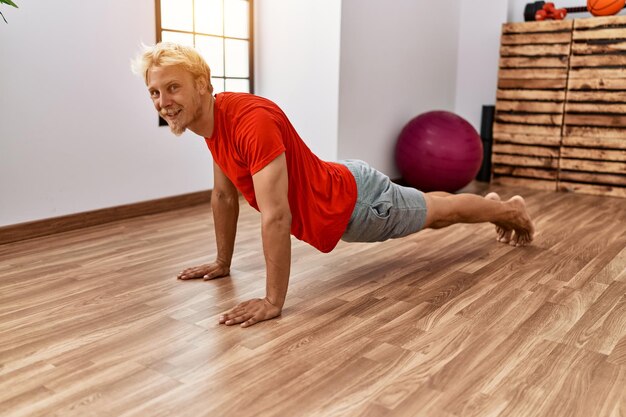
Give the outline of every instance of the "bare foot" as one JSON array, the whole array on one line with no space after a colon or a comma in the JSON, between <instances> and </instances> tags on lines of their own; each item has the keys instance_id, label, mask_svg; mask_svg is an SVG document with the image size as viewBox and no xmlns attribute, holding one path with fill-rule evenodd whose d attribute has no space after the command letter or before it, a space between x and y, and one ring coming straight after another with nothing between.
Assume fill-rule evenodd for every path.
<instances>
[{"instance_id":1,"label":"bare foot","mask_svg":"<svg viewBox=\"0 0 626 417\"><path fill-rule=\"evenodd\" d=\"M534 235L534 225L527 212L524 199L520 196L515 196L503 203L510 209L505 215L502 221L496 222L497 241L510 244L514 246L525 246L532 242ZM486 195L485 198L497 201L501 201L498 194L493 192Z\"/></svg>"},{"instance_id":2,"label":"bare foot","mask_svg":"<svg viewBox=\"0 0 626 417\"><path fill-rule=\"evenodd\" d=\"M506 243L510 242L513 231L513 229L506 229L500 225L496 223L495 226L496 226L497 240L499 242ZM489 192L484 198L497 201L501 201L500 197L496 192Z\"/></svg>"},{"instance_id":3,"label":"bare foot","mask_svg":"<svg viewBox=\"0 0 626 417\"><path fill-rule=\"evenodd\" d=\"M504 203L508 205L513 209L511 217L507 223L514 229L514 233L512 239L510 240L510 244L516 246L525 246L531 243L534 237L534 233L535 231L533 223L528 214L523 197L516 195Z\"/></svg>"}]
</instances>

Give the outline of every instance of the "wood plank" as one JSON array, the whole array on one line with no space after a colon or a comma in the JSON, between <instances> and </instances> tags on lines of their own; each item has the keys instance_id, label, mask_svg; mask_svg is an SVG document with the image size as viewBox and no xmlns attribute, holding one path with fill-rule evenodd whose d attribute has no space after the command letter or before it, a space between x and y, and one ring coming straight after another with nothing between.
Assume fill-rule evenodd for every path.
<instances>
[{"instance_id":1,"label":"wood plank","mask_svg":"<svg viewBox=\"0 0 626 417\"><path fill-rule=\"evenodd\" d=\"M536 44L559 44L557 43L568 44L571 42L571 32L556 32L552 33L519 33L503 34L501 37L501 45L513 45Z\"/></svg>"},{"instance_id":2,"label":"wood plank","mask_svg":"<svg viewBox=\"0 0 626 417\"><path fill-rule=\"evenodd\" d=\"M564 126L564 135L567 136L587 137L596 138L603 138L626 139L626 129L613 129L597 127Z\"/></svg>"},{"instance_id":3,"label":"wood plank","mask_svg":"<svg viewBox=\"0 0 626 417\"><path fill-rule=\"evenodd\" d=\"M626 198L626 187L595 185L586 184L564 181L560 181L558 187L559 191L565 191L581 193L593 195Z\"/></svg>"},{"instance_id":4,"label":"wood plank","mask_svg":"<svg viewBox=\"0 0 626 417\"><path fill-rule=\"evenodd\" d=\"M545 79L566 80L568 74L567 69L536 69L535 70L529 69L501 69L497 72L500 79L536 79L541 78ZM611 73L612 77L609 78L623 78ZM588 74L582 74L579 78L585 77L590 78Z\"/></svg>"},{"instance_id":5,"label":"wood plank","mask_svg":"<svg viewBox=\"0 0 626 417\"><path fill-rule=\"evenodd\" d=\"M509 90L497 89L497 99L512 100L528 100L532 101L539 100L560 101L561 102L565 100L565 90L537 90L533 89L523 90Z\"/></svg>"},{"instance_id":6,"label":"wood plank","mask_svg":"<svg viewBox=\"0 0 626 417\"><path fill-rule=\"evenodd\" d=\"M620 55L579 55L581 56L573 55L570 59L569 63L572 68L577 67L595 67L618 66L626 66L626 56Z\"/></svg>"},{"instance_id":7,"label":"wood plank","mask_svg":"<svg viewBox=\"0 0 626 417\"><path fill-rule=\"evenodd\" d=\"M563 102L551 102L529 101L496 100L496 112L507 111L519 112L538 113L546 113L563 114L564 106Z\"/></svg>"},{"instance_id":8,"label":"wood plank","mask_svg":"<svg viewBox=\"0 0 626 417\"><path fill-rule=\"evenodd\" d=\"M558 159L555 158L545 157L517 156L502 154L492 154L492 164L502 164L515 166L528 167L535 167L550 168L554 169L558 168Z\"/></svg>"},{"instance_id":9,"label":"wood plank","mask_svg":"<svg viewBox=\"0 0 626 417\"><path fill-rule=\"evenodd\" d=\"M626 78L626 68L606 69L596 69L576 68L572 68L569 73L569 79L609 79L613 78L622 79Z\"/></svg>"},{"instance_id":10,"label":"wood plank","mask_svg":"<svg viewBox=\"0 0 626 417\"><path fill-rule=\"evenodd\" d=\"M561 127L537 126L529 125L527 126L511 124L494 123L493 130L494 134L506 133L519 134L535 135L550 136L557 136L561 134Z\"/></svg>"},{"instance_id":11,"label":"wood plank","mask_svg":"<svg viewBox=\"0 0 626 417\"><path fill-rule=\"evenodd\" d=\"M557 180L557 170L550 170L530 168L510 166L504 165L498 165L493 167L494 174L498 174L502 176L522 177L543 179L550 180Z\"/></svg>"},{"instance_id":12,"label":"wood plank","mask_svg":"<svg viewBox=\"0 0 626 417\"><path fill-rule=\"evenodd\" d=\"M0 244L8 243L93 226L134 217L164 212L210 202L211 190L170 197L125 205L41 220L0 227Z\"/></svg>"},{"instance_id":13,"label":"wood plank","mask_svg":"<svg viewBox=\"0 0 626 417\"><path fill-rule=\"evenodd\" d=\"M586 102L584 101L593 102L626 103L626 91L568 91L567 96L567 101Z\"/></svg>"},{"instance_id":14,"label":"wood plank","mask_svg":"<svg viewBox=\"0 0 626 417\"><path fill-rule=\"evenodd\" d=\"M565 146L561 148L561 157L566 158L588 159L604 161L626 161L626 150L613 150L599 149L579 148L565 147Z\"/></svg>"},{"instance_id":15,"label":"wood plank","mask_svg":"<svg viewBox=\"0 0 626 417\"><path fill-rule=\"evenodd\" d=\"M499 68L512 68L516 69L527 68L568 68L568 56L554 57L536 57L503 57L499 59Z\"/></svg>"},{"instance_id":16,"label":"wood plank","mask_svg":"<svg viewBox=\"0 0 626 417\"><path fill-rule=\"evenodd\" d=\"M554 20L552 21L522 22L508 23L503 24L502 29L502 34L523 33L543 33L564 31L565 32L571 32L574 25L572 20Z\"/></svg>"},{"instance_id":17,"label":"wood plank","mask_svg":"<svg viewBox=\"0 0 626 417\"><path fill-rule=\"evenodd\" d=\"M597 184L603 184L616 185L626 187L626 176L622 175L616 175L596 173L580 172L561 170L559 174L559 179L564 181Z\"/></svg>"},{"instance_id":18,"label":"wood plank","mask_svg":"<svg viewBox=\"0 0 626 417\"><path fill-rule=\"evenodd\" d=\"M626 128L626 116L618 115L610 115L596 114L592 115L578 114L571 114L569 113L565 115L564 125L587 126L611 127L616 128Z\"/></svg>"},{"instance_id":19,"label":"wood plank","mask_svg":"<svg viewBox=\"0 0 626 417\"><path fill-rule=\"evenodd\" d=\"M568 88L571 92L571 90L622 90L626 91L626 79L601 79L570 79L568 83Z\"/></svg>"},{"instance_id":20,"label":"wood plank","mask_svg":"<svg viewBox=\"0 0 626 417\"><path fill-rule=\"evenodd\" d=\"M560 168L564 170L580 171L604 173L626 174L626 162L613 162L597 161L573 159L568 159L562 158L560 161Z\"/></svg>"},{"instance_id":21,"label":"wood plank","mask_svg":"<svg viewBox=\"0 0 626 417\"><path fill-rule=\"evenodd\" d=\"M494 143L512 143L528 145L557 146L561 144L561 136L545 136L533 135L519 134L503 133L501 132L493 135L494 139Z\"/></svg>"},{"instance_id":22,"label":"wood plank","mask_svg":"<svg viewBox=\"0 0 626 417\"><path fill-rule=\"evenodd\" d=\"M530 179L513 177L501 176L494 176L493 183L499 185L522 187L543 190L556 191L556 181L550 181L538 179Z\"/></svg>"},{"instance_id":23,"label":"wood plank","mask_svg":"<svg viewBox=\"0 0 626 417\"><path fill-rule=\"evenodd\" d=\"M561 92L567 85L567 78L557 79L506 79L498 78L498 89L542 89L551 90L557 92Z\"/></svg>"},{"instance_id":24,"label":"wood plank","mask_svg":"<svg viewBox=\"0 0 626 417\"><path fill-rule=\"evenodd\" d=\"M607 16L603 17L596 17L580 19L574 19L574 29L595 29L609 27L615 25L624 25L625 23L624 16Z\"/></svg>"},{"instance_id":25,"label":"wood plank","mask_svg":"<svg viewBox=\"0 0 626 417\"><path fill-rule=\"evenodd\" d=\"M592 136L564 136L563 139L563 146L584 147L598 148L615 149L626 149L626 140L617 138L596 137Z\"/></svg>"},{"instance_id":26,"label":"wood plank","mask_svg":"<svg viewBox=\"0 0 626 417\"><path fill-rule=\"evenodd\" d=\"M586 113L608 113L617 114L619 113L626 114L626 104L611 104L601 103L587 104L575 102L567 102L565 105L565 112Z\"/></svg>"},{"instance_id":27,"label":"wood plank","mask_svg":"<svg viewBox=\"0 0 626 417\"><path fill-rule=\"evenodd\" d=\"M553 45L515 45L509 46L505 45L500 47L500 56L505 57L524 56L528 57L551 56L557 56L568 57L570 53L570 44L555 44Z\"/></svg>"},{"instance_id":28,"label":"wood plank","mask_svg":"<svg viewBox=\"0 0 626 417\"><path fill-rule=\"evenodd\" d=\"M617 53L626 51L626 42L607 43L597 44L592 44L581 42L577 42L572 44L572 53L574 56L579 55L597 55L604 54Z\"/></svg>"},{"instance_id":29,"label":"wood plank","mask_svg":"<svg viewBox=\"0 0 626 417\"><path fill-rule=\"evenodd\" d=\"M575 41L587 40L610 39L626 39L626 28L601 28L603 29L591 30L574 30L571 38Z\"/></svg>"},{"instance_id":30,"label":"wood plank","mask_svg":"<svg viewBox=\"0 0 626 417\"><path fill-rule=\"evenodd\" d=\"M561 126L563 118L563 115L543 114L532 114L528 113L524 114L512 114L500 111L498 111L494 117L497 122L539 125Z\"/></svg>"},{"instance_id":31,"label":"wood plank","mask_svg":"<svg viewBox=\"0 0 626 417\"><path fill-rule=\"evenodd\" d=\"M559 158L559 148L551 147L533 146L506 144L494 143L492 148L494 153L505 154L523 155L534 156L542 156L555 158Z\"/></svg>"}]
</instances>

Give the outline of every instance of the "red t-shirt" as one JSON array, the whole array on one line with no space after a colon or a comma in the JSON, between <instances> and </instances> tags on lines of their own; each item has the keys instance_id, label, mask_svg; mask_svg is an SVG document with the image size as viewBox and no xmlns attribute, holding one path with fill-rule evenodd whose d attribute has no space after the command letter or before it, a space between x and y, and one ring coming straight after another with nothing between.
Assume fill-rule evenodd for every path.
<instances>
[{"instance_id":1,"label":"red t-shirt","mask_svg":"<svg viewBox=\"0 0 626 417\"><path fill-rule=\"evenodd\" d=\"M216 96L214 112L215 125L212 137L205 139L215 162L242 194L252 207L258 210L253 184L251 177L284 152L286 156L289 183L288 196L292 217L291 233L297 238L306 242L323 252L330 252L336 245L345 231L356 202L357 192L355 179L346 166L336 163L322 161L310 151L279 107L269 100L249 94L239 93L221 93Z\"/></svg>"}]
</instances>

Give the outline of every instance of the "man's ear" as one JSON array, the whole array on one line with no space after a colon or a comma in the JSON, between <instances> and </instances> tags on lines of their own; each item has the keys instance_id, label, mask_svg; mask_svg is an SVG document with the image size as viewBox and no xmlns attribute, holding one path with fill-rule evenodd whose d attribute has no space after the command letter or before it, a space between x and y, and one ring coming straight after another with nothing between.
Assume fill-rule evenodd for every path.
<instances>
[{"instance_id":1,"label":"man's ear","mask_svg":"<svg viewBox=\"0 0 626 417\"><path fill-rule=\"evenodd\" d=\"M196 85L196 89L202 94L207 93L208 91L208 86L206 78L203 76L199 76L195 81Z\"/></svg>"}]
</instances>

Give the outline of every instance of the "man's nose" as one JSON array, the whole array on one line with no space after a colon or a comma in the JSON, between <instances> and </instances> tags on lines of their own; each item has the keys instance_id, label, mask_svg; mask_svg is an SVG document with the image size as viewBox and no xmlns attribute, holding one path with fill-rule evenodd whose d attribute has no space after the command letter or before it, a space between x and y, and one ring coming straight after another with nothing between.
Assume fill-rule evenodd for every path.
<instances>
[{"instance_id":1,"label":"man's nose","mask_svg":"<svg viewBox=\"0 0 626 417\"><path fill-rule=\"evenodd\" d=\"M171 103L171 100L168 94L162 94L159 96L158 103L159 109L168 107Z\"/></svg>"}]
</instances>

